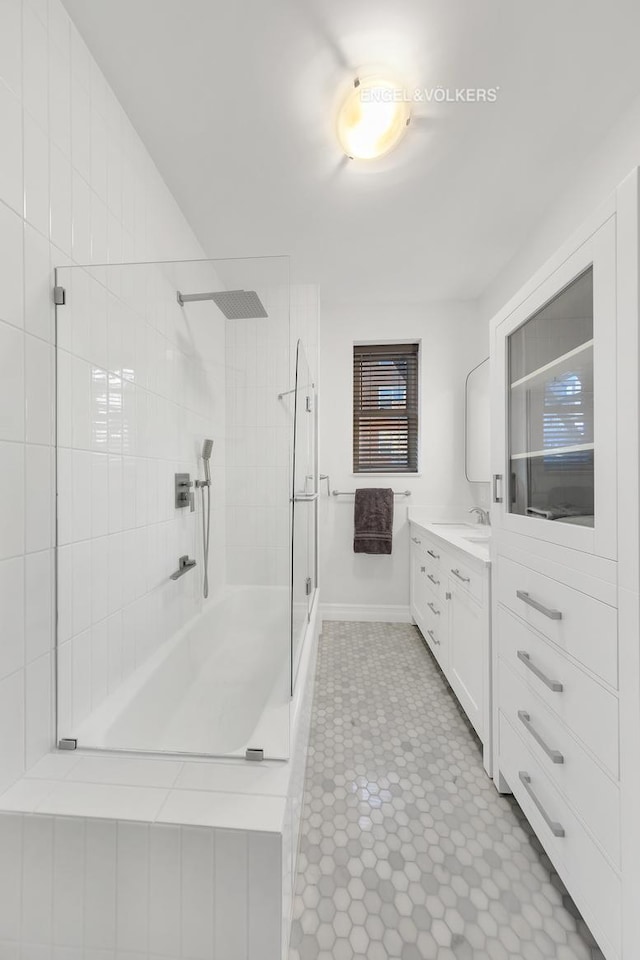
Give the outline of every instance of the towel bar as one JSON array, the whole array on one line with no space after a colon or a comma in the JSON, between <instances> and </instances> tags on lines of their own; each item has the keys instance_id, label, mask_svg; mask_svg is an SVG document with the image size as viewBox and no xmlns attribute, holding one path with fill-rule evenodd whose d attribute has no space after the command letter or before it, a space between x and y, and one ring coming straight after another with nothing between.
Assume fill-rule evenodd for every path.
<instances>
[{"instance_id":1,"label":"towel bar","mask_svg":"<svg viewBox=\"0 0 640 960\"><path fill-rule=\"evenodd\" d=\"M340 491L333 489L332 492L332 496L336 497L339 496L350 496L355 495L355 491ZM394 496L402 496L406 497L411 496L411 490L406 490L404 491L394 491Z\"/></svg>"}]
</instances>

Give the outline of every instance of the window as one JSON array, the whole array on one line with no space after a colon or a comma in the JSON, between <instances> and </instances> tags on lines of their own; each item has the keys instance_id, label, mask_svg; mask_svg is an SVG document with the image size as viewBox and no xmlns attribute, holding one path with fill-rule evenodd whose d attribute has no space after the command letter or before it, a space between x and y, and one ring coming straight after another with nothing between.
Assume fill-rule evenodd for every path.
<instances>
[{"instance_id":1,"label":"window","mask_svg":"<svg viewBox=\"0 0 640 960\"><path fill-rule=\"evenodd\" d=\"M418 468L418 358L419 344L407 343L354 346L353 361L353 473L416 473Z\"/></svg>"}]
</instances>

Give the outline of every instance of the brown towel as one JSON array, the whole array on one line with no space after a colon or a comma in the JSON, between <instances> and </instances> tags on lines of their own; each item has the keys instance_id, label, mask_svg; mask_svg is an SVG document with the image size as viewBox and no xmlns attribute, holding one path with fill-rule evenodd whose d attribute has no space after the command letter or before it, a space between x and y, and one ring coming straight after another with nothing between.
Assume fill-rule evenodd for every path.
<instances>
[{"instance_id":1,"label":"brown towel","mask_svg":"<svg viewBox=\"0 0 640 960\"><path fill-rule=\"evenodd\" d=\"M389 488L358 488L355 493L354 518L354 553L381 554L392 554L392 539L394 500L393 490Z\"/></svg>"}]
</instances>

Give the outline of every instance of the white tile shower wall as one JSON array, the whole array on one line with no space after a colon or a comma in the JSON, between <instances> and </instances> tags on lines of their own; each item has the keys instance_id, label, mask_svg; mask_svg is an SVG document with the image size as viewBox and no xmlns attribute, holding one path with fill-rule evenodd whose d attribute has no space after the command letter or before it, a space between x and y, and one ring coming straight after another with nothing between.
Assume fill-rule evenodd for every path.
<instances>
[{"instance_id":1,"label":"white tile shower wall","mask_svg":"<svg viewBox=\"0 0 640 960\"><path fill-rule=\"evenodd\" d=\"M227 495L227 519L226 530L228 583L237 584L286 585L289 579L290 551L290 463L294 405L293 394L278 400L278 394L293 387L295 371L295 350L298 337L304 338L310 367L315 371L317 364L318 321L318 287L293 285L289 291L275 288L262 292L269 319L236 321L227 325Z\"/></svg>"},{"instance_id":2,"label":"white tile shower wall","mask_svg":"<svg viewBox=\"0 0 640 960\"><path fill-rule=\"evenodd\" d=\"M202 256L202 250L150 158L59 0L4 0L0 6L0 259L3 280L0 286L0 605L0 789L4 789L43 754L53 741L52 704L54 491L52 442L54 313L52 303L53 267L82 262L176 259ZM109 529L108 523L118 524L118 469L109 474L108 459L119 454L94 448L90 442L76 449L78 509L73 520L82 533L95 523L92 539L79 546L75 564L72 548L61 562L75 577L78 603L74 605L72 587L61 598L60 618L64 629L93 631L93 615L110 602L113 610L123 586L117 575L109 581L108 570L116 571L125 531ZM77 331L80 338L90 329L92 354L81 351L67 373L87 402L73 426L86 439L92 386L95 404L111 388L119 399L118 384L90 379L88 361L97 358L96 369L108 370L103 326L97 324ZM99 627L95 663L84 651L75 664L76 675L88 684L92 675L100 686L105 628ZM116 612L107 625L106 648L119 648L123 625ZM95 564L90 600L80 603L87 581L80 558ZM97 504L110 496L115 511L101 513L86 495L90 488ZM135 518L147 509L141 478ZM121 669L116 657L108 662L116 676ZM113 536L113 549L105 554L102 544ZM74 667L70 662L65 684L70 682ZM126 411L128 383L123 384ZM91 279L105 278L96 270ZM98 284L90 288L102 295Z\"/></svg>"},{"instance_id":3,"label":"white tile shower wall","mask_svg":"<svg viewBox=\"0 0 640 960\"><path fill-rule=\"evenodd\" d=\"M223 583L224 534L220 514L222 461L219 453L224 450L224 320L213 304L179 306L176 297L176 270L172 265L140 265L91 268L70 267L58 270L58 282L66 288L66 304L57 310L58 379L58 591L66 600L66 615L59 624L60 659L66 673L63 696L58 698L58 727L61 737L77 736L78 724L202 608L201 575L202 564L201 497L194 489L195 511L174 508L174 474L202 475L199 457L203 437L212 437L216 446L211 575L212 598ZM217 281L208 264L188 268L188 281L200 289L210 289ZM177 581L169 580L183 554L198 559L195 572Z\"/></svg>"},{"instance_id":4,"label":"white tile shower wall","mask_svg":"<svg viewBox=\"0 0 640 960\"><path fill-rule=\"evenodd\" d=\"M227 375L226 389L227 477L226 519L227 575L229 584L285 585L288 581L289 557L289 520L288 495L291 418L287 404L277 400L277 394L289 386L289 291L275 287L259 292L269 316L265 319L235 321L227 325L226 340Z\"/></svg>"},{"instance_id":5,"label":"white tile shower wall","mask_svg":"<svg viewBox=\"0 0 640 960\"><path fill-rule=\"evenodd\" d=\"M236 958L247 960L281 960L282 877L281 872L281 835L202 827L0 813L0 848L4 852L0 873L0 957L111 959L128 957L205 960Z\"/></svg>"}]
</instances>

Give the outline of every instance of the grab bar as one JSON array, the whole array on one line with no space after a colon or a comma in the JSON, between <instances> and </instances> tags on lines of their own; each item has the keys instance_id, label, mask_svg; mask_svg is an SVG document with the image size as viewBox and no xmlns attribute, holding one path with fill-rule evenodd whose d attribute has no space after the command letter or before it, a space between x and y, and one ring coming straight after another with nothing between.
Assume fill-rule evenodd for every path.
<instances>
[{"instance_id":1,"label":"grab bar","mask_svg":"<svg viewBox=\"0 0 640 960\"><path fill-rule=\"evenodd\" d=\"M176 580L180 578L190 570L196 566L196 559L190 559L188 555L185 555L179 558L179 567L177 571L173 573L170 577L171 580Z\"/></svg>"},{"instance_id":2,"label":"grab bar","mask_svg":"<svg viewBox=\"0 0 640 960\"><path fill-rule=\"evenodd\" d=\"M318 499L320 495L317 491L316 493L299 493L295 494L292 498L292 502L312 502Z\"/></svg>"}]
</instances>

